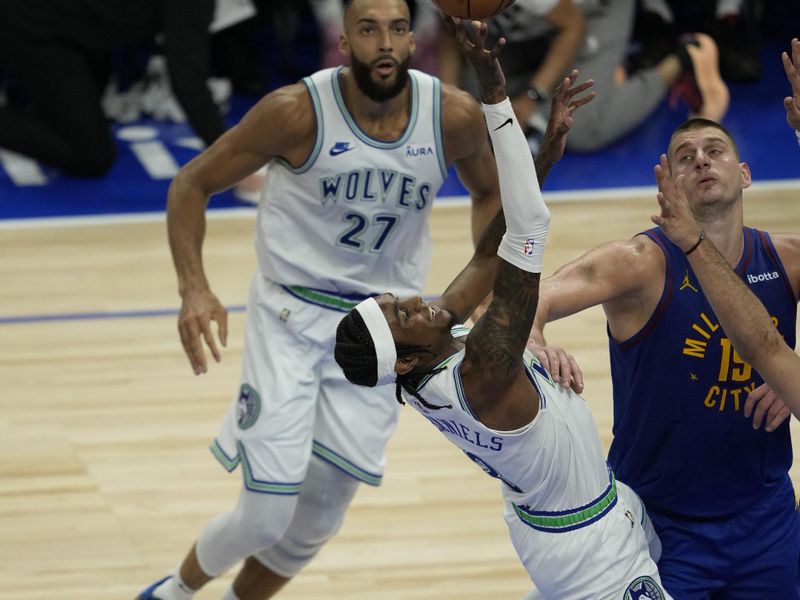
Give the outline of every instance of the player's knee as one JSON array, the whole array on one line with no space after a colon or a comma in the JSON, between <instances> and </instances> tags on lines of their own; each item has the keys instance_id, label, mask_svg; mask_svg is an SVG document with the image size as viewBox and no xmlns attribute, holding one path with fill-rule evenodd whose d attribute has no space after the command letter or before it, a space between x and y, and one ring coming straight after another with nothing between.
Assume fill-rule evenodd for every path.
<instances>
[{"instance_id":1,"label":"player's knee","mask_svg":"<svg viewBox=\"0 0 800 600\"><path fill-rule=\"evenodd\" d=\"M296 519L284 537L277 543L255 555L258 561L276 573L284 577L290 578L294 576L308 564L309 564L323 546L337 533L343 522L343 512L339 517L325 521L321 519Z\"/></svg>"},{"instance_id":2,"label":"player's knee","mask_svg":"<svg viewBox=\"0 0 800 600\"><path fill-rule=\"evenodd\" d=\"M250 518L245 522L240 524L239 529L242 535L246 537L249 543L247 545L253 548L263 549L270 548L283 538L288 528L291 518L286 518L282 519L276 515L264 514L255 519Z\"/></svg>"},{"instance_id":3,"label":"player's knee","mask_svg":"<svg viewBox=\"0 0 800 600\"><path fill-rule=\"evenodd\" d=\"M338 531L343 523L346 511L359 485L358 481L329 466L318 461L312 461L291 525L281 540L275 545L256 555L257 559L273 571L285 577L292 577L311 561L318 552Z\"/></svg>"}]
</instances>

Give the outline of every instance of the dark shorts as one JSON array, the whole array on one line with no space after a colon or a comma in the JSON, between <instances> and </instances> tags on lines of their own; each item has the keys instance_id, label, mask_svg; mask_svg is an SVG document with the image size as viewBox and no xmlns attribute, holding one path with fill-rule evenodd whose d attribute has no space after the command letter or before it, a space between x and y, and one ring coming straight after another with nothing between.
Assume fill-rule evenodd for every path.
<instances>
[{"instance_id":1,"label":"dark shorts","mask_svg":"<svg viewBox=\"0 0 800 600\"><path fill-rule=\"evenodd\" d=\"M662 544L663 550L658 566L664 588L677 600L751 600L774 599L789 600L800 599L800 516L791 482L787 481L774 493L732 518L716 521L683 520L673 515L668 516L652 510L648 511Z\"/></svg>"}]
</instances>

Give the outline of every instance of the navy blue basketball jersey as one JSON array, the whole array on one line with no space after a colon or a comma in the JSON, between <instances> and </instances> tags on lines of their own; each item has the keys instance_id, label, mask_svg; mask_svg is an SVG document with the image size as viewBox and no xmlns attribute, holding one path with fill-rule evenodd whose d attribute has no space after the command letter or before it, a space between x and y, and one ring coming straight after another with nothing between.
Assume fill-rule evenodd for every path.
<instances>
[{"instance_id":1,"label":"navy blue basketball jersey","mask_svg":"<svg viewBox=\"0 0 800 600\"><path fill-rule=\"evenodd\" d=\"M631 338L619 343L609 337L614 403L614 437L608 459L619 479L627 483L640 495L649 508L690 518L709 519L726 517L746 508L786 481L793 457L788 420L772 433L752 429L752 420L744 417L743 409L748 393L764 381L738 354L722 329L682 251L656 228L643 232L660 247L666 258L665 286L655 311L643 328ZM735 270L765 306L788 345L794 348L797 304L789 280L768 233L744 227L744 252Z\"/></svg>"}]
</instances>

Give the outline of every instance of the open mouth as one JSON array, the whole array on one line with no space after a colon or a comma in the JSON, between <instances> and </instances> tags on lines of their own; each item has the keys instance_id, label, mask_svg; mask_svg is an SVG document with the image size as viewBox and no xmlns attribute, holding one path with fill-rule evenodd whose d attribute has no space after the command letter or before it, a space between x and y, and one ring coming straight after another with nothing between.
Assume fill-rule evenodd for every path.
<instances>
[{"instance_id":1,"label":"open mouth","mask_svg":"<svg viewBox=\"0 0 800 600\"><path fill-rule=\"evenodd\" d=\"M380 75L384 77L391 75L395 71L396 65L394 61L389 59L384 59L376 62L374 68L376 72Z\"/></svg>"}]
</instances>

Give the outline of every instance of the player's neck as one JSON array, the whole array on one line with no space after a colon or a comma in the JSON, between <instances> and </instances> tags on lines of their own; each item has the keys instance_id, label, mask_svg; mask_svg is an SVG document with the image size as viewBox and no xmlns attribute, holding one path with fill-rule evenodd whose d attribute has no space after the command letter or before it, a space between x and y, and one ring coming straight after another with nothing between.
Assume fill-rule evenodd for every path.
<instances>
[{"instance_id":1,"label":"player's neck","mask_svg":"<svg viewBox=\"0 0 800 600\"><path fill-rule=\"evenodd\" d=\"M697 222L707 235L714 243L720 253L732 268L736 266L741 258L744 248L742 203L741 199L732 205L724 218L697 218Z\"/></svg>"},{"instance_id":2,"label":"player's neck","mask_svg":"<svg viewBox=\"0 0 800 600\"><path fill-rule=\"evenodd\" d=\"M460 338L456 339L451 337L449 343L444 346L435 356L428 360L418 362L413 371L420 374L425 374L429 373L438 367L441 363L454 354L463 349L465 345L464 338Z\"/></svg>"}]
</instances>

